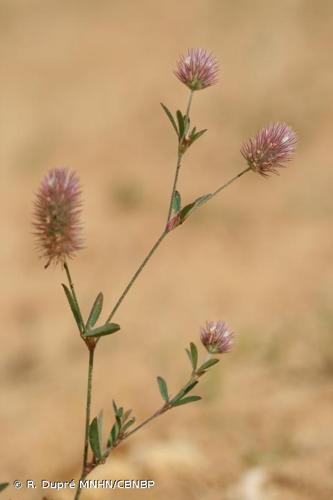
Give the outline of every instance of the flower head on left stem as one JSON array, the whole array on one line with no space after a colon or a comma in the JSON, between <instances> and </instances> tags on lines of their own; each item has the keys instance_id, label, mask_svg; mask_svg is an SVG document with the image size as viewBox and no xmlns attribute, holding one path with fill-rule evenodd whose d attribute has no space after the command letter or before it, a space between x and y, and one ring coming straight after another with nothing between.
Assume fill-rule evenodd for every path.
<instances>
[{"instance_id":1,"label":"flower head on left stem","mask_svg":"<svg viewBox=\"0 0 333 500\"><path fill-rule=\"evenodd\" d=\"M81 229L80 216L82 203L80 198L81 192L78 178L76 174L64 168L57 168L50 171L43 179L35 198L34 207L34 218L33 225L35 229L34 233L37 239L37 245L42 256L47 260L45 268L49 266L51 262L57 263L64 263L67 257L70 258L79 250L83 248L83 241L80 236Z\"/></svg>"}]
</instances>

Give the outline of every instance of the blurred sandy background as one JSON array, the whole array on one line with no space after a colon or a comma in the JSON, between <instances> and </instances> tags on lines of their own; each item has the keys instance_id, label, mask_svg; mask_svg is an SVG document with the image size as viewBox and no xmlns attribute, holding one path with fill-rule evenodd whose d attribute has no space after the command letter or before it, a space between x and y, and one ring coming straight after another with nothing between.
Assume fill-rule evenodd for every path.
<instances>
[{"instance_id":1,"label":"blurred sandy background","mask_svg":"<svg viewBox=\"0 0 333 500\"><path fill-rule=\"evenodd\" d=\"M84 227L87 247L70 265L85 314L99 290L105 293L104 319L165 221L175 161L175 136L158 104L161 100L173 110L185 107L188 91L172 74L177 56L189 47L201 46L213 51L221 65L220 85L195 94L192 117L195 124L210 131L186 154L179 187L186 202L213 189L245 167L238 150L243 140L271 121L284 120L294 127L300 138L296 160L278 176L265 180L250 172L167 239L115 317L123 331L99 343L94 383L93 414L104 408L107 425L111 425L112 399L134 410L139 422L161 405L155 377L162 374L174 392L186 378L189 367L184 350L206 319L226 319L238 335L234 351L201 382L199 390L205 401L170 412L119 447L108 464L96 471L98 478L153 478L158 485L151 491L89 491L82 499L133 498L212 500L328 500L333 498L333 360L332 169L333 3L325 0L239 1L198 0L186 1L0 0L1 253L1 301L2 331L0 377L1 403L1 480L30 479L66 480L78 477L81 461L87 352L78 337L59 282L66 280L61 269L44 269L35 252L31 226L32 198L42 176L55 165L73 168L80 176L84 192ZM1 495L5 499L70 499L73 494L9 489Z\"/></svg>"}]
</instances>

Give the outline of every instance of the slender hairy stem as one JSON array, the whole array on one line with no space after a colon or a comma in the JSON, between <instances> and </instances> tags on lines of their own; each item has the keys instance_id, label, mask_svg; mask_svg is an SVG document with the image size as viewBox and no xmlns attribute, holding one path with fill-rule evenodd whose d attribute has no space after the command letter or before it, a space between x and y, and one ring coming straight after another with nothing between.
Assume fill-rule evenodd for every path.
<instances>
[{"instance_id":1,"label":"slender hairy stem","mask_svg":"<svg viewBox=\"0 0 333 500\"><path fill-rule=\"evenodd\" d=\"M145 266L152 256L163 240L167 234L165 230L159 237L151 249L148 253L139 267L132 277L122 293L107 319L106 323L110 322L116 312L129 291L138 277Z\"/></svg>"},{"instance_id":2,"label":"slender hairy stem","mask_svg":"<svg viewBox=\"0 0 333 500\"><path fill-rule=\"evenodd\" d=\"M138 277L141 273L144 268L163 240L168 233L167 229L164 230L146 256L143 261L130 280L113 308L106 321L106 323L110 322L114 315L132 287ZM183 154L178 148L178 154L177 159L176 170L171 194L169 207L167 219L168 224L171 215L173 202L174 194L176 190L180 167ZM191 91L188 102L185 117L188 118L192 101L193 91Z\"/></svg>"},{"instance_id":3,"label":"slender hairy stem","mask_svg":"<svg viewBox=\"0 0 333 500\"><path fill-rule=\"evenodd\" d=\"M159 409L152 415L145 420L144 421L129 432L123 437L122 441L128 438L128 437L136 432L147 424L154 419L161 415L169 409L169 407L165 405Z\"/></svg>"},{"instance_id":4,"label":"slender hairy stem","mask_svg":"<svg viewBox=\"0 0 333 500\"><path fill-rule=\"evenodd\" d=\"M189 117L190 109L192 101L194 91L192 90L191 89L189 98L188 102L185 116L188 118Z\"/></svg>"},{"instance_id":5,"label":"slender hairy stem","mask_svg":"<svg viewBox=\"0 0 333 500\"><path fill-rule=\"evenodd\" d=\"M182 158L182 154L179 150L177 159L176 170L173 184L170 201L167 218L166 225L169 221L171 216L173 203L173 200L177 185Z\"/></svg>"},{"instance_id":6,"label":"slender hairy stem","mask_svg":"<svg viewBox=\"0 0 333 500\"><path fill-rule=\"evenodd\" d=\"M81 490L80 481L85 478L81 477L79 481L79 483L77 487L75 495L74 500L78 500L79 499L81 494Z\"/></svg>"},{"instance_id":7,"label":"slender hairy stem","mask_svg":"<svg viewBox=\"0 0 333 500\"><path fill-rule=\"evenodd\" d=\"M85 433L84 443L83 462L83 472L84 474L87 462L89 443L88 432L89 434L90 414L91 406L92 384L93 369L94 361L94 347L91 347L89 350L88 376L87 383L87 391L86 410Z\"/></svg>"},{"instance_id":8,"label":"slender hairy stem","mask_svg":"<svg viewBox=\"0 0 333 500\"><path fill-rule=\"evenodd\" d=\"M81 325L81 329L82 327L81 333L84 333L85 329L85 326L80 309L77 298L74 286L72 279L67 262L65 260L64 264L64 268L67 276L68 281L72 294L74 300L79 314Z\"/></svg>"},{"instance_id":9,"label":"slender hairy stem","mask_svg":"<svg viewBox=\"0 0 333 500\"><path fill-rule=\"evenodd\" d=\"M131 431L127 433L122 437L120 442L117 445L119 444L140 429L146 425L151 421L161 415L165 412L171 408L167 403L166 403L152 415L145 420ZM87 475L97 467L100 463L91 463L86 469L85 475L83 473L80 479L81 480L85 479ZM78 486L74 500L79 500L81 490L80 485ZM114 448L113 446L104 456L104 459L108 457L111 452Z\"/></svg>"},{"instance_id":10,"label":"slender hairy stem","mask_svg":"<svg viewBox=\"0 0 333 500\"><path fill-rule=\"evenodd\" d=\"M252 168L248 167L242 171L235 176L231 178L231 179L221 186L215 191L207 196L205 200L200 204L200 208L207 203L215 196L220 193L220 192L231 184L251 169Z\"/></svg>"},{"instance_id":11,"label":"slender hairy stem","mask_svg":"<svg viewBox=\"0 0 333 500\"><path fill-rule=\"evenodd\" d=\"M250 170L251 170L251 167L248 167L242 171L232 178L227 182L221 186L215 191L212 193L209 199L213 198L216 195L220 192L227 187L236 180Z\"/></svg>"},{"instance_id":12,"label":"slender hairy stem","mask_svg":"<svg viewBox=\"0 0 333 500\"><path fill-rule=\"evenodd\" d=\"M88 373L87 384L86 409L85 424L84 442L83 451L83 458L82 471L80 479L84 479L89 471L88 466L87 468L88 462L89 436L90 413L91 409L92 389L92 378L93 374L94 358L95 344L90 344L86 342L86 344L89 350ZM64 266L71 291L74 300L78 310L82 329L81 334L85 332L85 326L78 302L72 278L69 269L67 262L65 260ZM75 500L79 499L81 492L80 482L79 482L75 496Z\"/></svg>"},{"instance_id":13,"label":"slender hairy stem","mask_svg":"<svg viewBox=\"0 0 333 500\"><path fill-rule=\"evenodd\" d=\"M177 185L183 154L180 147L178 149L178 154L177 158L176 169L171 195L169 207L166 224L168 224L169 221L171 216L174 196L177 186ZM190 93L185 116L185 120L186 122L189 117L189 116L193 95L193 90L191 90Z\"/></svg>"},{"instance_id":14,"label":"slender hairy stem","mask_svg":"<svg viewBox=\"0 0 333 500\"><path fill-rule=\"evenodd\" d=\"M193 382L199 379L201 377L195 371L191 376L190 378L179 392L172 398L170 398L170 402L165 404L152 415L145 420L130 431L126 433L122 440L123 441L143 427L147 424L154 419L158 417L167 411L173 408L172 403L172 401L176 398L181 397L181 394L185 388L191 384ZM209 359L210 355L206 360Z\"/></svg>"},{"instance_id":15,"label":"slender hairy stem","mask_svg":"<svg viewBox=\"0 0 333 500\"><path fill-rule=\"evenodd\" d=\"M87 467L88 461L89 439L89 435L90 413L91 409L92 387L92 378L93 374L94 358L95 346L91 346L89 349L89 356L88 371L87 386L86 407L85 430L84 439L83 458L82 471L80 479L75 496L74 500L78 500L80 496L81 492L80 481L84 479L89 471Z\"/></svg>"}]
</instances>

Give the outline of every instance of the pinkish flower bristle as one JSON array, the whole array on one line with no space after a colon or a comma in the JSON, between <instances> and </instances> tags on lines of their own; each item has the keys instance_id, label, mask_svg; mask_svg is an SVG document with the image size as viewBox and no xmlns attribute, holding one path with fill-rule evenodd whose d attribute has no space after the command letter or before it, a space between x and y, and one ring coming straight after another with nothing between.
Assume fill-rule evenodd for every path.
<instances>
[{"instance_id":1,"label":"pinkish flower bristle","mask_svg":"<svg viewBox=\"0 0 333 500\"><path fill-rule=\"evenodd\" d=\"M285 167L285 164L292 159L295 149L297 141L297 137L294 131L287 124L277 122L266 127L258 131L257 135L244 143L241 149L241 153L252 170L266 176L270 173L278 173L278 168Z\"/></svg>"},{"instance_id":2,"label":"pinkish flower bristle","mask_svg":"<svg viewBox=\"0 0 333 500\"><path fill-rule=\"evenodd\" d=\"M215 58L212 54L201 48L192 48L187 50L187 54L180 56L175 73L178 79L193 91L200 90L217 83L218 79L218 72L219 70L217 62Z\"/></svg>"},{"instance_id":3,"label":"pinkish flower bristle","mask_svg":"<svg viewBox=\"0 0 333 500\"><path fill-rule=\"evenodd\" d=\"M67 257L70 258L79 250L83 248L83 243L80 237L81 228L80 219L81 206L82 204L80 198L81 192L78 178L75 173L63 168L61 169L57 168L50 171L44 178L36 195L34 206L34 220L33 225L35 229L35 235L37 239L37 244L42 256L47 260L45 267L48 267L51 262L58 263L64 263Z\"/></svg>"},{"instance_id":4,"label":"pinkish flower bristle","mask_svg":"<svg viewBox=\"0 0 333 500\"><path fill-rule=\"evenodd\" d=\"M230 351L233 345L233 341L234 333L230 331L230 330L224 321L207 321L206 326L201 328L201 333L200 337L202 343L209 353L215 354L219 354L226 353Z\"/></svg>"}]
</instances>

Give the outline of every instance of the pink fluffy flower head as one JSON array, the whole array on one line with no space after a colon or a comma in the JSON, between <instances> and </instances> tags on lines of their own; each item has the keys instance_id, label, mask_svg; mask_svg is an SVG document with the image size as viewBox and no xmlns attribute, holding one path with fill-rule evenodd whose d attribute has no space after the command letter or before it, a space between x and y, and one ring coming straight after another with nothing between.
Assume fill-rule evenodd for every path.
<instances>
[{"instance_id":1,"label":"pink fluffy flower head","mask_svg":"<svg viewBox=\"0 0 333 500\"><path fill-rule=\"evenodd\" d=\"M287 124L277 122L266 127L258 131L257 135L244 143L241 149L241 153L252 170L266 177L270 173L278 173L278 168L285 167L285 163L292 159L295 149L297 141L297 137L295 133Z\"/></svg>"},{"instance_id":2,"label":"pink fluffy flower head","mask_svg":"<svg viewBox=\"0 0 333 500\"><path fill-rule=\"evenodd\" d=\"M83 242L80 236L81 229L80 216L82 204L80 198L81 192L78 178L75 173L63 168L58 168L50 171L44 178L36 195L34 206L34 220L33 225L35 229L35 235L37 239L37 245L42 255L47 261L45 267L48 267L52 261L56 264L65 262L66 258L71 258L79 250L83 247Z\"/></svg>"},{"instance_id":3,"label":"pink fluffy flower head","mask_svg":"<svg viewBox=\"0 0 333 500\"><path fill-rule=\"evenodd\" d=\"M230 330L224 321L207 321L206 326L201 328L201 335L200 335L202 343L209 353L216 354L221 354L226 353L230 351L233 345L233 341L234 333L230 331Z\"/></svg>"},{"instance_id":4,"label":"pink fluffy flower head","mask_svg":"<svg viewBox=\"0 0 333 500\"><path fill-rule=\"evenodd\" d=\"M218 65L214 56L202 48L193 48L188 49L187 53L179 58L176 71L174 72L178 79L193 91L200 90L217 83L218 79Z\"/></svg>"}]
</instances>

